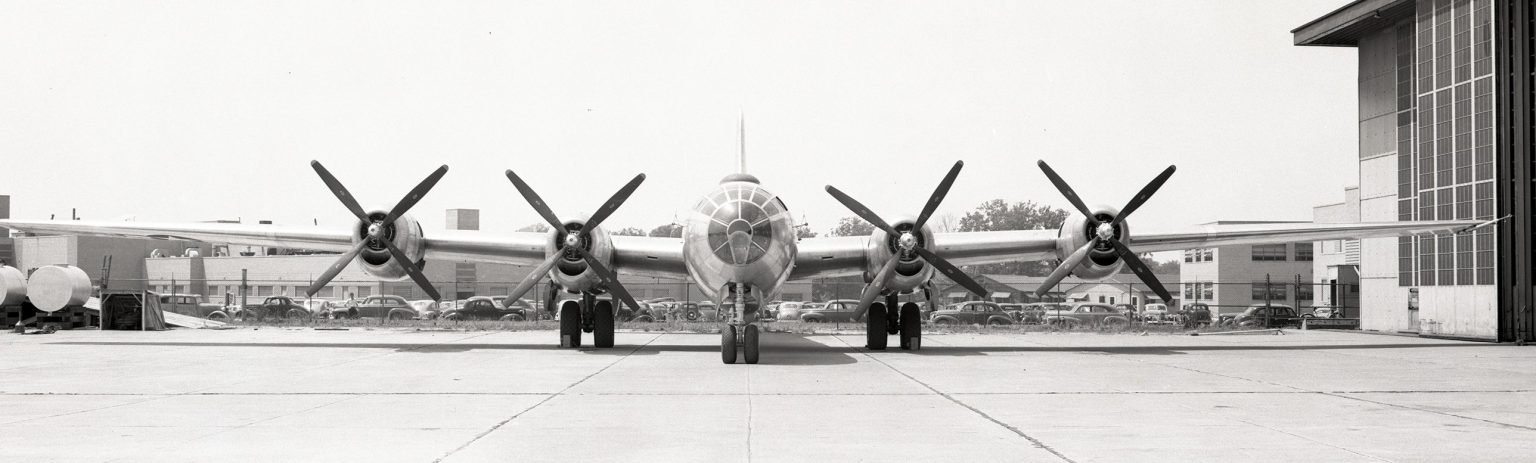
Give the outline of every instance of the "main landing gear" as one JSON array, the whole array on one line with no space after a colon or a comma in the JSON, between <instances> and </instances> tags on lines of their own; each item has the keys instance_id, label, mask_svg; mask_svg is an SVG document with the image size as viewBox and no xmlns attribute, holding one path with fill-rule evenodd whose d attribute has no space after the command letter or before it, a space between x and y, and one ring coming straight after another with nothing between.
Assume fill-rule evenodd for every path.
<instances>
[{"instance_id":1,"label":"main landing gear","mask_svg":"<svg viewBox=\"0 0 1536 463\"><path fill-rule=\"evenodd\" d=\"M744 285L736 284L736 289L733 293L735 300L730 314L720 314L725 323L722 327L721 334L721 359L724 364L735 364L739 350L746 364L757 364L759 360L759 337L760 329L756 322L758 317L755 306L749 306L746 302L746 293L750 290Z\"/></svg>"},{"instance_id":2,"label":"main landing gear","mask_svg":"<svg viewBox=\"0 0 1536 463\"><path fill-rule=\"evenodd\" d=\"M593 294L583 294L582 301L570 300L564 301L560 306L560 348L576 348L582 345L582 333L592 333L594 347L603 348L612 348L614 343L614 307L612 302L607 300L596 300Z\"/></svg>"},{"instance_id":3,"label":"main landing gear","mask_svg":"<svg viewBox=\"0 0 1536 463\"><path fill-rule=\"evenodd\" d=\"M885 302L876 302L871 305L866 315L867 340L866 347L871 350L883 350L887 347L889 335L899 335L899 347L903 350L918 350L921 346L921 315L919 305L910 302L898 305L896 295L888 295Z\"/></svg>"}]
</instances>

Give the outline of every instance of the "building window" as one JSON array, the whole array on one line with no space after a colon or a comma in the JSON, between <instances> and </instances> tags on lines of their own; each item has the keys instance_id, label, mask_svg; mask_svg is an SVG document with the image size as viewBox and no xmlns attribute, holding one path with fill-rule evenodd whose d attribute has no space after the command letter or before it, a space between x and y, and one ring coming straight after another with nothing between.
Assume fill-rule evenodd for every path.
<instances>
[{"instance_id":1,"label":"building window","mask_svg":"<svg viewBox=\"0 0 1536 463\"><path fill-rule=\"evenodd\" d=\"M1252 292L1251 296L1254 301L1265 301L1266 299L1272 302L1277 302L1287 300L1287 295L1286 284L1261 281L1252 283ZM1269 287L1266 292L1266 285Z\"/></svg>"},{"instance_id":2,"label":"building window","mask_svg":"<svg viewBox=\"0 0 1536 463\"><path fill-rule=\"evenodd\" d=\"M1286 261L1286 245L1282 244L1277 245L1256 245L1252 247L1252 261Z\"/></svg>"},{"instance_id":3,"label":"building window","mask_svg":"<svg viewBox=\"0 0 1536 463\"><path fill-rule=\"evenodd\" d=\"M1309 284L1297 284L1296 295L1298 300L1305 301L1309 301L1313 300L1313 296L1314 288Z\"/></svg>"},{"instance_id":4,"label":"building window","mask_svg":"<svg viewBox=\"0 0 1536 463\"><path fill-rule=\"evenodd\" d=\"M273 292L273 286L262 285L257 287L256 296L261 297L266 297L271 296Z\"/></svg>"},{"instance_id":5,"label":"building window","mask_svg":"<svg viewBox=\"0 0 1536 463\"><path fill-rule=\"evenodd\" d=\"M1184 262L1189 263L1194 262L1193 258L1195 254L1195 250L1184 250Z\"/></svg>"},{"instance_id":6,"label":"building window","mask_svg":"<svg viewBox=\"0 0 1536 463\"><path fill-rule=\"evenodd\" d=\"M1295 246L1295 260L1299 262L1306 262L1313 261L1313 243L1297 243Z\"/></svg>"},{"instance_id":7,"label":"building window","mask_svg":"<svg viewBox=\"0 0 1536 463\"><path fill-rule=\"evenodd\" d=\"M357 288L357 297L367 297L371 296L371 287L367 286L361 286Z\"/></svg>"},{"instance_id":8,"label":"building window","mask_svg":"<svg viewBox=\"0 0 1536 463\"><path fill-rule=\"evenodd\" d=\"M802 293L783 293L781 299L783 301L802 301L804 297ZM663 289L659 289L656 291L666 291Z\"/></svg>"},{"instance_id":9,"label":"building window","mask_svg":"<svg viewBox=\"0 0 1536 463\"><path fill-rule=\"evenodd\" d=\"M658 288L653 291L653 296L657 298L668 297L670 296L670 289L666 288ZM804 297L796 292L795 296L798 298L793 300L799 301L798 297ZM784 300L789 300L787 294Z\"/></svg>"}]
</instances>

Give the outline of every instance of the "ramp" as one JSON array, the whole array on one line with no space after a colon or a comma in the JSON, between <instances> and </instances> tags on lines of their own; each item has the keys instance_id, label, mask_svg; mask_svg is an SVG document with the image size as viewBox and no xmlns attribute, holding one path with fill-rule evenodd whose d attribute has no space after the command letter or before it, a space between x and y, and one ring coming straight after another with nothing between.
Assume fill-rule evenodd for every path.
<instances>
[{"instance_id":1,"label":"ramp","mask_svg":"<svg viewBox=\"0 0 1536 463\"><path fill-rule=\"evenodd\" d=\"M163 312L166 323L172 326L186 328L211 328L224 326L225 322L204 319L171 312Z\"/></svg>"}]
</instances>

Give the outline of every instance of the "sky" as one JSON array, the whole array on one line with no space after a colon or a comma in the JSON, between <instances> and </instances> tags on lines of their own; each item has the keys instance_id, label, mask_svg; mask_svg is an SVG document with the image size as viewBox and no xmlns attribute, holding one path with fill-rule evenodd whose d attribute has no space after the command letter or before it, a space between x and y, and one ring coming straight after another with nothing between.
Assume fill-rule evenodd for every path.
<instances>
[{"instance_id":1,"label":"sky","mask_svg":"<svg viewBox=\"0 0 1536 463\"><path fill-rule=\"evenodd\" d=\"M413 211L429 234L444 227L445 208L481 209L481 229L509 231L540 220L502 173L513 168L562 216L590 213L637 172L648 174L645 182L607 224L648 228L678 220L738 162L738 118L745 117L747 168L813 230L824 233L849 213L823 190L832 183L884 216L915 215L954 160L967 163L939 214L961 215L987 199L1032 200L1070 209L1034 164L1045 159L1091 204L1121 205L1168 164L1179 171L1131 220L1133 227L1170 228L1220 220L1310 220L1312 206L1342 201L1344 187L1357 184L1356 50L1292 46L1290 30L1347 3L1343 0L1251 1L1145 1L405 2L387 1L0 2L0 194L10 194L13 218L69 217L71 207L90 220L191 221L235 218L343 227L354 221L314 174L308 161L320 160L367 206L388 208L439 164L451 171Z\"/></svg>"}]
</instances>

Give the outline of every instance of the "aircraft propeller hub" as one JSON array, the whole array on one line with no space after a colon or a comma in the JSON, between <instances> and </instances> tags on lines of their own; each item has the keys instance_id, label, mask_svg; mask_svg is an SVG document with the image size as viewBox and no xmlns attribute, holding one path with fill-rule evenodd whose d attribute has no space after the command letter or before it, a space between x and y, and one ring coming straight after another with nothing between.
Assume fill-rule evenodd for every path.
<instances>
[{"instance_id":1,"label":"aircraft propeller hub","mask_svg":"<svg viewBox=\"0 0 1536 463\"><path fill-rule=\"evenodd\" d=\"M898 240L898 244L902 251L909 253L917 246L917 238L910 231L902 233Z\"/></svg>"},{"instance_id":2,"label":"aircraft propeller hub","mask_svg":"<svg viewBox=\"0 0 1536 463\"><path fill-rule=\"evenodd\" d=\"M575 233L570 233L565 236L564 245L568 247L577 247L580 243L580 239L579 234Z\"/></svg>"},{"instance_id":3,"label":"aircraft propeller hub","mask_svg":"<svg viewBox=\"0 0 1536 463\"><path fill-rule=\"evenodd\" d=\"M1096 228L1096 234L1098 239L1108 241L1114 237L1114 228L1112 224L1108 223L1100 223Z\"/></svg>"}]
</instances>

